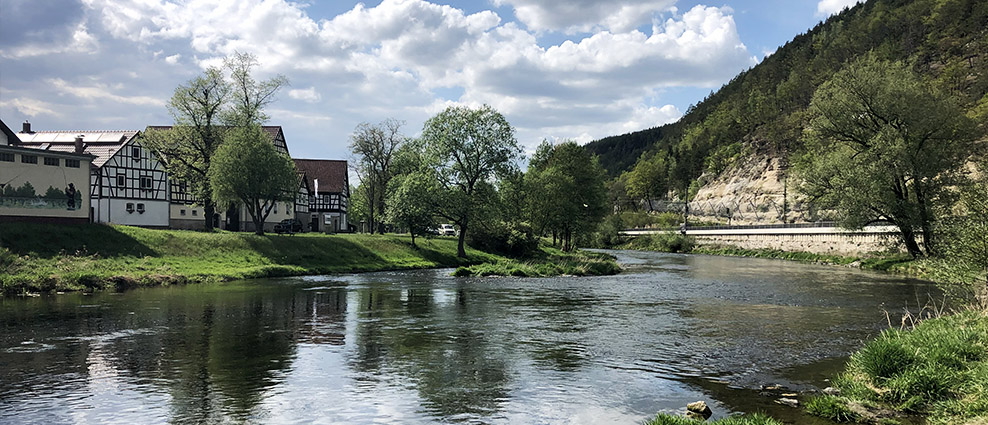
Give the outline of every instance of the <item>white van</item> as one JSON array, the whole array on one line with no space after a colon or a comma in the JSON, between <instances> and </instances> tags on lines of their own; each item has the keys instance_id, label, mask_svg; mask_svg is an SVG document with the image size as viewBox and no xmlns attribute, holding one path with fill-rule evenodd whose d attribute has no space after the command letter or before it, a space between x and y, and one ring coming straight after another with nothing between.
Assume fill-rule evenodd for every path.
<instances>
[{"instance_id":1,"label":"white van","mask_svg":"<svg viewBox=\"0 0 988 425\"><path fill-rule=\"evenodd\" d=\"M440 224L439 227L438 231L440 235L453 236L457 234L455 229L453 225L451 224Z\"/></svg>"}]
</instances>

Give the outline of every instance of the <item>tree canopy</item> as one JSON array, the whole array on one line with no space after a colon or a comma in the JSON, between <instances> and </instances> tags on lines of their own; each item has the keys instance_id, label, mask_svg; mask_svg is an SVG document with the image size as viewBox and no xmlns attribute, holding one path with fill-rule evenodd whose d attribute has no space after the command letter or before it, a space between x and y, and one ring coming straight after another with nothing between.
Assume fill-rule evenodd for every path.
<instances>
[{"instance_id":1,"label":"tree canopy","mask_svg":"<svg viewBox=\"0 0 988 425\"><path fill-rule=\"evenodd\" d=\"M454 222L459 228L458 255L465 258L464 241L472 221L489 201L493 186L499 177L506 175L517 168L515 161L520 157L521 150L514 135L514 130L503 116L487 104L477 110L459 106L452 106L425 122L421 139L424 163L430 169L440 191L436 213Z\"/></svg>"},{"instance_id":2,"label":"tree canopy","mask_svg":"<svg viewBox=\"0 0 988 425\"><path fill-rule=\"evenodd\" d=\"M800 189L822 206L836 209L842 226L859 228L874 220L887 220L899 228L908 251L915 256L922 254L915 235L916 228L920 230L926 255L935 252L934 226L945 209L952 205L962 163L973 153L976 128L951 99L931 87L902 63L883 61L869 55L850 64L818 89L811 102L812 119L805 135L805 152L797 162L797 169L804 181Z\"/></svg>"},{"instance_id":3,"label":"tree canopy","mask_svg":"<svg viewBox=\"0 0 988 425\"><path fill-rule=\"evenodd\" d=\"M253 221L256 234L263 234L263 224L277 202L294 202L298 189L298 180L293 161L275 148L267 134L257 125L234 128L227 132L224 143L217 151L209 172L210 181L213 189L213 198L220 202L242 202Z\"/></svg>"}]
</instances>

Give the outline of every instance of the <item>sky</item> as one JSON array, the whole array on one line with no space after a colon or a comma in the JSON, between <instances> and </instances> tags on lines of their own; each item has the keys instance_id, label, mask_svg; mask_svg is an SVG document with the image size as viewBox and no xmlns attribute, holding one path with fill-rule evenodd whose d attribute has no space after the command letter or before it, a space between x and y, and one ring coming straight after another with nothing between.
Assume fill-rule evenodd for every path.
<instances>
[{"instance_id":1,"label":"sky","mask_svg":"<svg viewBox=\"0 0 988 425\"><path fill-rule=\"evenodd\" d=\"M290 82L267 109L268 125L282 125L293 158L349 159L349 138L357 124L393 118L404 121L403 133L415 137L427 119L451 105L479 106L488 103L504 115L516 130L516 138L528 153L542 140L574 140L580 143L676 121L688 107L773 52L784 43L857 0L731 0L709 1L643 0L478 0L474 1L378 0L359 2L337 0L0 0L0 118L16 132L27 119L35 130L135 130L174 122L166 106L176 88L235 52L254 53L259 63L255 74L260 80L283 74Z\"/></svg>"}]
</instances>

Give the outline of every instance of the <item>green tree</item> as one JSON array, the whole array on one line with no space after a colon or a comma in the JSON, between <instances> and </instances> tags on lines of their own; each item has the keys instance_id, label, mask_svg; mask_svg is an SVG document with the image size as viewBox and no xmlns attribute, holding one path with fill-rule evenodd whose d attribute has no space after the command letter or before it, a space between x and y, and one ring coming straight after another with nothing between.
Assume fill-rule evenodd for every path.
<instances>
[{"instance_id":1,"label":"green tree","mask_svg":"<svg viewBox=\"0 0 988 425\"><path fill-rule=\"evenodd\" d=\"M416 235L426 235L429 229L435 228L436 224L434 216L435 201L433 199L437 191L434 178L425 172L415 172L396 176L389 182L389 196L387 197L385 213L388 220L392 223L406 227L411 235L411 243L414 248Z\"/></svg>"},{"instance_id":2,"label":"green tree","mask_svg":"<svg viewBox=\"0 0 988 425\"><path fill-rule=\"evenodd\" d=\"M478 109L457 106L449 107L425 123L421 139L426 165L432 169L439 188L437 214L452 221L459 227L458 256L466 257L464 242L473 220L491 199L491 186L498 177L506 175L517 167L515 161L522 153L515 138L513 129L504 117L490 106L485 105Z\"/></svg>"},{"instance_id":3,"label":"green tree","mask_svg":"<svg viewBox=\"0 0 988 425\"><path fill-rule=\"evenodd\" d=\"M367 195L364 185L359 184L351 190L351 197L348 203L348 209L347 214L350 222L355 223L361 223L359 222L369 223L369 217ZM359 231L363 231L362 227Z\"/></svg>"},{"instance_id":4,"label":"green tree","mask_svg":"<svg viewBox=\"0 0 988 425\"><path fill-rule=\"evenodd\" d=\"M354 164L362 186L366 192L366 198L369 222L372 234L379 227L377 221L378 215L384 213L389 185L390 181L394 175L392 164L396 153L406 143L407 139L399 130L405 124L401 121L389 118L376 125L365 123L359 124L350 138L350 150L356 157Z\"/></svg>"},{"instance_id":5,"label":"green tree","mask_svg":"<svg viewBox=\"0 0 988 425\"><path fill-rule=\"evenodd\" d=\"M663 151L649 156L642 156L631 171L627 173L625 189L629 198L645 201L651 212L652 208L652 200L665 197L670 190L669 179L670 159Z\"/></svg>"},{"instance_id":6,"label":"green tree","mask_svg":"<svg viewBox=\"0 0 988 425\"><path fill-rule=\"evenodd\" d=\"M957 183L960 169L974 149L975 126L947 97L935 91L902 63L881 61L870 55L850 64L821 86L812 98L810 126L804 134L806 150L795 166L804 181L800 189L819 205L836 210L842 227L859 228L877 219L887 220L898 228L908 251L914 257L924 255L917 241L917 228L922 236L926 256L936 251L933 229L942 210L952 204L951 187Z\"/></svg>"},{"instance_id":7,"label":"green tree","mask_svg":"<svg viewBox=\"0 0 988 425\"><path fill-rule=\"evenodd\" d=\"M245 127L232 129L226 133L225 140L216 153L209 175L213 191L213 198L220 202L242 202L252 219L256 234L262 235L264 222L277 202L293 202L298 190L297 175L292 160L275 148L269 136L257 125Z\"/></svg>"},{"instance_id":8,"label":"green tree","mask_svg":"<svg viewBox=\"0 0 988 425\"><path fill-rule=\"evenodd\" d=\"M574 250L573 238L580 234L594 231L607 212L606 177L595 156L573 142L567 142L553 146L544 141L529 165L528 191L539 195L530 197L530 213L536 226L543 230L547 227L559 235L563 243L563 251Z\"/></svg>"},{"instance_id":9,"label":"green tree","mask_svg":"<svg viewBox=\"0 0 988 425\"><path fill-rule=\"evenodd\" d=\"M255 56L249 53L235 52L232 56L224 59L224 65L230 72L231 84L230 89L231 105L224 113L224 121L228 126L239 127L262 124L270 118L264 113L264 108L275 100L276 93L283 87L290 83L284 75L277 75L267 80L257 81L253 75L253 68L259 64Z\"/></svg>"},{"instance_id":10,"label":"green tree","mask_svg":"<svg viewBox=\"0 0 988 425\"><path fill-rule=\"evenodd\" d=\"M186 183L188 192L203 206L205 230L212 230L216 204L212 196L212 190L208 176L213 157L222 140L224 127L220 126L220 116L229 97L230 85L225 81L221 71L217 68L210 68L185 84L177 87L168 105L168 109L174 120L173 128L167 130L148 128L143 134L143 143L150 149L158 153L168 171L171 178Z\"/></svg>"}]
</instances>

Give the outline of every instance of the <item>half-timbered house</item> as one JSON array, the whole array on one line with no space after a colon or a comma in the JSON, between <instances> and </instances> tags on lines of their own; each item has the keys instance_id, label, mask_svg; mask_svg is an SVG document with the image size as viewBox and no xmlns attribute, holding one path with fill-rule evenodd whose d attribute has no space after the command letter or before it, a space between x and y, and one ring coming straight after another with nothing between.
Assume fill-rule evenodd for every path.
<instances>
[{"instance_id":1,"label":"half-timbered house","mask_svg":"<svg viewBox=\"0 0 988 425\"><path fill-rule=\"evenodd\" d=\"M22 146L54 152L80 152L94 156L90 173L91 197L90 216L93 222L112 223L148 227L167 227L169 223L169 205L168 178L164 168L158 157L141 143L139 130L111 131L31 131L29 124L18 134Z\"/></svg>"},{"instance_id":2,"label":"half-timbered house","mask_svg":"<svg viewBox=\"0 0 988 425\"><path fill-rule=\"evenodd\" d=\"M327 232L346 232L350 230L347 214L350 194L349 187L347 162L343 160L293 159L298 170L305 174L309 190L309 209L308 220L302 220L309 223L309 228L314 231Z\"/></svg>"},{"instance_id":3,"label":"half-timbered house","mask_svg":"<svg viewBox=\"0 0 988 425\"><path fill-rule=\"evenodd\" d=\"M171 179L169 187L170 198L169 217L169 226L178 229L203 229L205 221L203 208L196 197L188 191L188 183L177 179ZM213 219L215 227L233 231L254 231L254 226L248 212L237 203L226 205L217 205L216 212ZM278 202L272 209L264 224L265 231L272 231L275 224L286 218L294 218L297 210L295 202L282 203ZM282 126L262 126L263 131L271 138L272 143L279 152L289 156L289 152ZM148 129L161 130L169 130L173 126L149 126Z\"/></svg>"}]
</instances>

